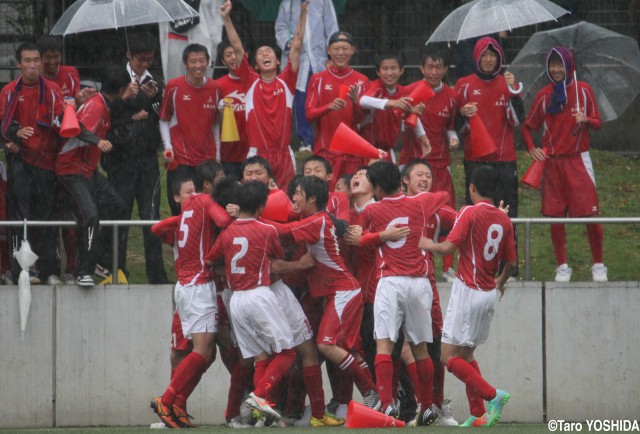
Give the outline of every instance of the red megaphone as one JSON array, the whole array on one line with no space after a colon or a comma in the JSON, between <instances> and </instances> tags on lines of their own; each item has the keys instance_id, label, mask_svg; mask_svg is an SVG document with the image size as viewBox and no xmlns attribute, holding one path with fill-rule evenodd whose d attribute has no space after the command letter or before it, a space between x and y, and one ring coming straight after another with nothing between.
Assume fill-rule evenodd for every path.
<instances>
[{"instance_id":1,"label":"red megaphone","mask_svg":"<svg viewBox=\"0 0 640 434\"><path fill-rule=\"evenodd\" d=\"M329 149L351 155L363 157L371 159L376 159L380 158L380 154L379 150L368 142L346 125L341 122L335 132L330 144Z\"/></svg>"},{"instance_id":2,"label":"red megaphone","mask_svg":"<svg viewBox=\"0 0 640 434\"><path fill-rule=\"evenodd\" d=\"M61 125L59 133L60 137L69 138L77 136L81 131L74 107L67 104L65 107Z\"/></svg>"},{"instance_id":3,"label":"red megaphone","mask_svg":"<svg viewBox=\"0 0 640 434\"><path fill-rule=\"evenodd\" d=\"M261 215L265 219L280 222L287 222L292 208L292 205L288 197L284 191L279 189L277 190L270 190L266 205Z\"/></svg>"},{"instance_id":4,"label":"red megaphone","mask_svg":"<svg viewBox=\"0 0 640 434\"><path fill-rule=\"evenodd\" d=\"M413 106L421 103L425 103L435 96L433 89L422 79L414 88L409 95L409 98L413 98L412 99ZM408 115L405 119L405 124L411 127L411 128L415 128L417 124L418 115L413 113Z\"/></svg>"},{"instance_id":5,"label":"red megaphone","mask_svg":"<svg viewBox=\"0 0 640 434\"><path fill-rule=\"evenodd\" d=\"M540 189L546 160L534 160L532 164L527 171L523 177L521 182L535 189Z\"/></svg>"},{"instance_id":6,"label":"red megaphone","mask_svg":"<svg viewBox=\"0 0 640 434\"><path fill-rule=\"evenodd\" d=\"M477 114L469 118L472 152L473 157L480 158L488 156L497 152L497 148L494 141L490 135L483 122Z\"/></svg>"}]
</instances>

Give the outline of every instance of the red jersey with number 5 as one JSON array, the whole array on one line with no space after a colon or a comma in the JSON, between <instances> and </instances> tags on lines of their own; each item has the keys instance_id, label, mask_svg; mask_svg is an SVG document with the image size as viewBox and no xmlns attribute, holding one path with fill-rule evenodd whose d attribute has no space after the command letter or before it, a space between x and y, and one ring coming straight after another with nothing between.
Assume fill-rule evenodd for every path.
<instances>
[{"instance_id":1,"label":"red jersey with number 5","mask_svg":"<svg viewBox=\"0 0 640 434\"><path fill-rule=\"evenodd\" d=\"M516 261L516 255L512 222L506 214L488 202L481 201L472 206L465 206L460 210L452 231L447 237L447 241L451 242L457 246L459 252L458 271L457 276L467 287L485 291L496 289L495 277L500 261Z\"/></svg>"},{"instance_id":2,"label":"red jersey with number 5","mask_svg":"<svg viewBox=\"0 0 640 434\"><path fill-rule=\"evenodd\" d=\"M192 195L183 202L180 218L179 230L176 241L177 248L175 254L176 271L179 282L183 285L192 285L206 283L211 281L210 268L205 261L205 254L211 249L218 228L224 228L232 222L231 218L221 206L214 202L210 195L200 193Z\"/></svg>"}]
</instances>

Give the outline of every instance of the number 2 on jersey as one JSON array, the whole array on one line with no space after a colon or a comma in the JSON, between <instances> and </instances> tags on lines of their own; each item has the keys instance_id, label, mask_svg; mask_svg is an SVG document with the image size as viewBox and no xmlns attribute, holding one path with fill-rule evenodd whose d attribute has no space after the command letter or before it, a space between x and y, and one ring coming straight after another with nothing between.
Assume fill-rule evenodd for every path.
<instances>
[{"instance_id":1,"label":"number 2 on jersey","mask_svg":"<svg viewBox=\"0 0 640 434\"><path fill-rule=\"evenodd\" d=\"M489 228L487 234L487 242L484 247L484 258L486 261L490 261L495 258L498 252L499 244L502 239L503 235L503 227L498 224L492 224Z\"/></svg>"},{"instance_id":2,"label":"number 2 on jersey","mask_svg":"<svg viewBox=\"0 0 640 434\"><path fill-rule=\"evenodd\" d=\"M233 257L231 263L231 273L238 274L245 274L245 267L238 267L237 262L245 256L248 250L248 242L247 238L243 237L236 237L232 240L234 245L240 245L241 249Z\"/></svg>"}]
</instances>

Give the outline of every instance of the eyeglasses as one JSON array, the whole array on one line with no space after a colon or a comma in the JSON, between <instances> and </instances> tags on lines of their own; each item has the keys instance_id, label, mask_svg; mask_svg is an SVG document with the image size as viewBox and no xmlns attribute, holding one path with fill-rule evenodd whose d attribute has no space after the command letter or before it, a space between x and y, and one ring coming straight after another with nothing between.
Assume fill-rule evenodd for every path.
<instances>
[{"instance_id":1,"label":"eyeglasses","mask_svg":"<svg viewBox=\"0 0 640 434\"><path fill-rule=\"evenodd\" d=\"M132 56L139 62L142 63L153 63L154 59L154 55L146 56L141 56L136 54Z\"/></svg>"}]
</instances>

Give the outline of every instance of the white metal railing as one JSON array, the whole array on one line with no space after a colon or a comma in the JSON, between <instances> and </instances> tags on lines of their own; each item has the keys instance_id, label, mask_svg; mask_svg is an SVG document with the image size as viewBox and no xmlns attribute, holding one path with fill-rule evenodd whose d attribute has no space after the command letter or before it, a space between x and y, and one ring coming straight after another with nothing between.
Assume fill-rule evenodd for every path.
<instances>
[{"instance_id":1,"label":"white metal railing","mask_svg":"<svg viewBox=\"0 0 640 434\"><path fill-rule=\"evenodd\" d=\"M517 225L524 225L524 242L525 280L531 280L531 225L566 224L640 224L640 217L623 217L605 218L601 217L579 218L513 218L512 222ZM101 226L113 227L113 256L112 269L117 269L118 265L118 233L119 227L136 227L151 226L158 222L154 220L105 220L100 222ZM74 221L28 221L0 221L0 227L22 227L26 226L41 227L75 227L77 223Z\"/></svg>"}]
</instances>

